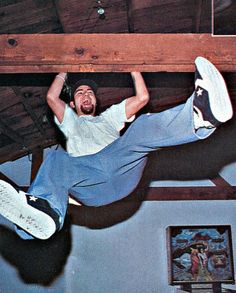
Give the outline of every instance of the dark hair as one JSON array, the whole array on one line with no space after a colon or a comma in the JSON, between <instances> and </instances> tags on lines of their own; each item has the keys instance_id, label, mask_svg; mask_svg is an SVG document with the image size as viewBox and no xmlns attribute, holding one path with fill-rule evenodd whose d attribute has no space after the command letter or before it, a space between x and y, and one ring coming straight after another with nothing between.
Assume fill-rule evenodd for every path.
<instances>
[{"instance_id":1,"label":"dark hair","mask_svg":"<svg viewBox=\"0 0 236 293\"><path fill-rule=\"evenodd\" d=\"M82 79L78 80L75 84L71 86L71 100L75 99L74 98L74 94L77 88L82 85L86 85L90 87L93 91L96 94L98 87L98 86L93 80L87 79Z\"/></svg>"}]
</instances>

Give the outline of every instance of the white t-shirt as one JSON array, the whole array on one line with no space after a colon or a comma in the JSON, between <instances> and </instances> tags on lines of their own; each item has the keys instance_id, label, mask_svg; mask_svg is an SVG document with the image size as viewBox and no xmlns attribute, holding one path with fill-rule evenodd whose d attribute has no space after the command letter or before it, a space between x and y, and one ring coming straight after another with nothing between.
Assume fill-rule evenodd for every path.
<instances>
[{"instance_id":1,"label":"white t-shirt","mask_svg":"<svg viewBox=\"0 0 236 293\"><path fill-rule=\"evenodd\" d=\"M127 120L125 109L125 104L126 100L124 100L120 103L112 106L98 116L78 116L67 104L66 106L64 115L62 123L59 123L58 119L55 116L55 121L59 128L64 134L67 140L67 151L70 155L75 157L80 156L92 154L96 153L111 143L115 140L120 136L120 130L124 128L125 122L130 122L134 120L135 116L134 116Z\"/></svg>"}]
</instances>

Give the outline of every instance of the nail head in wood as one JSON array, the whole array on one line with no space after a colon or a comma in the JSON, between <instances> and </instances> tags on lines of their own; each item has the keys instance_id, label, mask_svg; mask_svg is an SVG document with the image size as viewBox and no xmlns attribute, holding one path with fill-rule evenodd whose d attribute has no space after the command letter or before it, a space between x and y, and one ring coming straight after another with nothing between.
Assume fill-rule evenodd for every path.
<instances>
[{"instance_id":1,"label":"nail head in wood","mask_svg":"<svg viewBox=\"0 0 236 293\"><path fill-rule=\"evenodd\" d=\"M9 39L8 40L8 44L13 47L17 46L18 44L18 43L15 39L11 38Z\"/></svg>"},{"instance_id":2,"label":"nail head in wood","mask_svg":"<svg viewBox=\"0 0 236 293\"><path fill-rule=\"evenodd\" d=\"M75 48L75 53L82 56L83 54L84 56L85 49L83 48Z\"/></svg>"}]
</instances>

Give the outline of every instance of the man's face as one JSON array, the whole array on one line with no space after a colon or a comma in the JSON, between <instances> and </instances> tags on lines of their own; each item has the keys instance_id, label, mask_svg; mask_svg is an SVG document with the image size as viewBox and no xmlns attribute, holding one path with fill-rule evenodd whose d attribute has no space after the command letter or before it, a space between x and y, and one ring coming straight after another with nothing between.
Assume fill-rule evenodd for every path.
<instances>
[{"instance_id":1,"label":"man's face","mask_svg":"<svg viewBox=\"0 0 236 293\"><path fill-rule=\"evenodd\" d=\"M94 115L96 107L96 98L94 93L90 86L86 85L81 85L75 90L74 97L74 101L70 103L71 107L75 108L78 115Z\"/></svg>"}]
</instances>

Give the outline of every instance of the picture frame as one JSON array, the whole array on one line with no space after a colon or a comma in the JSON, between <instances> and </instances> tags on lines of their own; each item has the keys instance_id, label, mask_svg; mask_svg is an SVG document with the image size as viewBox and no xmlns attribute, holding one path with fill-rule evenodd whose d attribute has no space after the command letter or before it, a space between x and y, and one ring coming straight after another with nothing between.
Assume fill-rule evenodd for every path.
<instances>
[{"instance_id":1,"label":"picture frame","mask_svg":"<svg viewBox=\"0 0 236 293\"><path fill-rule=\"evenodd\" d=\"M170 285L198 284L221 283L227 283L234 284L235 282L234 276L233 253L232 242L231 225L212 225L210 226L171 226L167 227L168 276Z\"/></svg>"}]
</instances>

